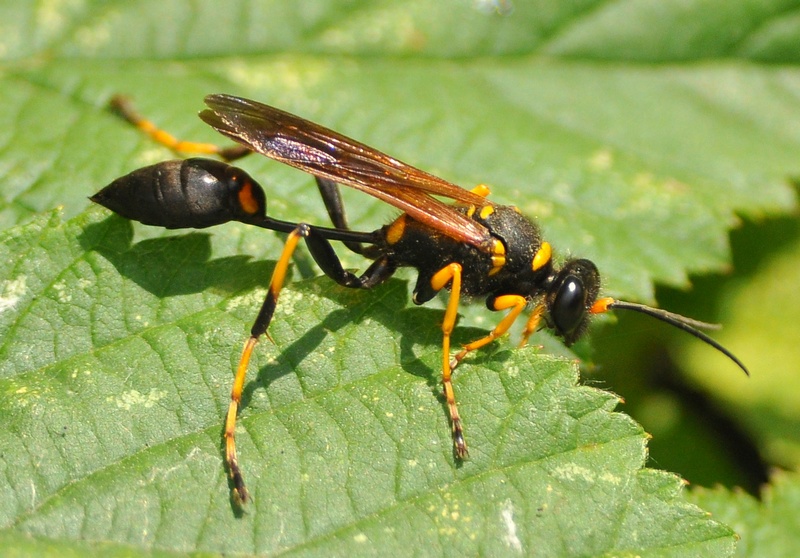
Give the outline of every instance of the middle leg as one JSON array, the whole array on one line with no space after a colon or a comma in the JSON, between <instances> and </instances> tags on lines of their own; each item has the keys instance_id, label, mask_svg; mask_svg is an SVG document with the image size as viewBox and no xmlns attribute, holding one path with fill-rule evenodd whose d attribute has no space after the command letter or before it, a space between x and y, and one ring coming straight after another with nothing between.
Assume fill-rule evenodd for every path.
<instances>
[{"instance_id":1,"label":"middle leg","mask_svg":"<svg viewBox=\"0 0 800 558\"><path fill-rule=\"evenodd\" d=\"M461 290L462 266L457 263L451 263L435 273L431 279L430 284L434 291L439 291L450 284L450 295L442 324L443 337L442 350L442 379L444 394L448 406L450 417L455 455L460 459L464 459L469 455L464 437L462 424L455 400L455 396L451 378L452 370L450 363L450 339L457 317L457 313Z\"/></svg>"}]
</instances>

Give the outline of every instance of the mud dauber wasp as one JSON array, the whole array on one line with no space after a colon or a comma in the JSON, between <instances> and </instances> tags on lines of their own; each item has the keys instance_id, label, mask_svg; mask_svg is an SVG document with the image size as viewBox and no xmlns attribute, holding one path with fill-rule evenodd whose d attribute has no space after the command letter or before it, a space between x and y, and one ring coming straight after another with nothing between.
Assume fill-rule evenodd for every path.
<instances>
[{"instance_id":1,"label":"mud dauber wasp","mask_svg":"<svg viewBox=\"0 0 800 558\"><path fill-rule=\"evenodd\" d=\"M125 217L149 225L171 228L204 228L233 220L289 234L276 266L266 296L243 349L234 379L224 435L227 466L237 504L249 499L235 450L235 424L250 357L258 339L268 331L292 256L301 238L325 275L347 288L370 289L387 280L400 267L416 268L418 276L412 299L417 304L427 303L442 289L450 292L443 319L442 380L450 417L455 456L461 460L468 454L451 379L452 371L466 355L504 335L527 307L534 303L522 333L522 347L543 321L569 346L586 331L591 315L618 309L640 312L677 327L717 349L747 373L745 365L729 351L700 330L718 327L649 306L599 296L600 276L597 267L588 259L569 259L558 269L554 263L550 244L544 241L537 225L512 206L497 205L487 200L488 188L482 185L468 191L326 128L270 106L242 98L219 94L204 98L208 108L200 113L200 119L241 145L228 148L179 141L136 114L125 98L115 96L111 106L124 118L174 150L212 154L230 162L254 151L314 175L333 228L278 220L267 216L264 189L244 171L219 160L199 158L172 160L142 168L114 181L90 199ZM508 312L490 333L468 344L451 357L450 340L461 296L485 297L488 309ZM372 232L352 231L348 225L338 184L345 184L388 203L404 212L392 222ZM373 262L360 276L344 269L330 242L337 241ZM455 203L447 204L433 196L448 198Z\"/></svg>"}]
</instances>

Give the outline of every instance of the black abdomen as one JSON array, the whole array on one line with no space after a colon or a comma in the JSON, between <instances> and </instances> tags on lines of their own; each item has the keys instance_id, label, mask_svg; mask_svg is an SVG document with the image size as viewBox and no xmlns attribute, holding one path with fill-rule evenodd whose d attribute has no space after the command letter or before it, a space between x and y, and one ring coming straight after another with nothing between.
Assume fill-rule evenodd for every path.
<instances>
[{"instance_id":1,"label":"black abdomen","mask_svg":"<svg viewBox=\"0 0 800 558\"><path fill-rule=\"evenodd\" d=\"M234 220L242 220L252 216L243 212L235 191L246 181L255 186L254 182L241 170L218 161L208 159L195 158L183 160L173 160L142 168L116 180L91 197L91 200L125 217L145 224L173 229L178 228L204 228ZM259 187L253 190L261 206L265 206L264 194ZM257 212L263 215L263 209Z\"/></svg>"}]
</instances>

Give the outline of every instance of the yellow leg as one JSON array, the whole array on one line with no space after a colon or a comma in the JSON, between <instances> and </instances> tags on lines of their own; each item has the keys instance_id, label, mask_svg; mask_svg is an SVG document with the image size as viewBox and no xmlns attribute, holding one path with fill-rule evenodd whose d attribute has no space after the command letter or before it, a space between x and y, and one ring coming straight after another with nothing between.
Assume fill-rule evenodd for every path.
<instances>
[{"instance_id":1,"label":"yellow leg","mask_svg":"<svg viewBox=\"0 0 800 558\"><path fill-rule=\"evenodd\" d=\"M267 294L258 316L251 330L251 334L245 343L239 363L237 367L231 392L231 399L226 417L224 437L227 469L233 486L233 499L238 506L248 502L249 497L238 462L235 444L235 433L236 421L247 370L252 352L260 336L265 334L274 313L280 291L284 282L292 255L295 250L300 239L308 235L308 227L301 224L289 234L284 248L274 270Z\"/></svg>"},{"instance_id":2,"label":"yellow leg","mask_svg":"<svg viewBox=\"0 0 800 558\"><path fill-rule=\"evenodd\" d=\"M544 304L540 302L531 313L524 329L519 346L521 348L527 345L527 343L530 337L537 329L546 308Z\"/></svg>"},{"instance_id":3,"label":"yellow leg","mask_svg":"<svg viewBox=\"0 0 800 558\"><path fill-rule=\"evenodd\" d=\"M231 392L231 399L226 417L224 438L225 442L226 460L230 479L233 485L233 497L238 505L245 503L249 498L238 462L235 444L235 434L236 420L243 390L247 369L252 351L256 344L258 338L250 337L246 342L236 372Z\"/></svg>"},{"instance_id":4,"label":"yellow leg","mask_svg":"<svg viewBox=\"0 0 800 558\"><path fill-rule=\"evenodd\" d=\"M450 415L454 448L457 457L461 459L467 457L468 452L463 433L463 429L457 407L451 378L452 372L450 365L450 339L456 320L461 288L462 265L456 263L452 263L437 272L431 279L431 286L438 292L450 283L450 295L442 325L443 336L442 363L443 372L442 376L443 388Z\"/></svg>"},{"instance_id":5,"label":"yellow leg","mask_svg":"<svg viewBox=\"0 0 800 558\"><path fill-rule=\"evenodd\" d=\"M138 128L158 143L176 152L183 153L192 153L214 155L228 161L240 158L252 152L243 146L234 146L227 148L222 148L214 144L186 141L177 138L159 127L149 120L142 117L136 112L128 98L117 94L109 102L111 109L127 121Z\"/></svg>"},{"instance_id":6,"label":"yellow leg","mask_svg":"<svg viewBox=\"0 0 800 558\"><path fill-rule=\"evenodd\" d=\"M502 295L495 299L492 310L499 311L510 309L510 311L497 325L489 334L464 346L460 352L455 355L451 364L451 368L455 368L462 359L470 352L478 349L492 342L507 332L527 305L527 299L519 295Z\"/></svg>"}]
</instances>

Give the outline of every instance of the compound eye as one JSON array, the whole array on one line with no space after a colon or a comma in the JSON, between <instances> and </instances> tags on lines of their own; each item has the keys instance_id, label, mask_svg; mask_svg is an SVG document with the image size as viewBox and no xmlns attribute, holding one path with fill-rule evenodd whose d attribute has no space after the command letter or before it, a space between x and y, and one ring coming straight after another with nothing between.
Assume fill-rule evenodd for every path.
<instances>
[{"instance_id":1,"label":"compound eye","mask_svg":"<svg viewBox=\"0 0 800 558\"><path fill-rule=\"evenodd\" d=\"M586 316L587 292L581 279L571 275L566 277L559 287L550 309L550 315L556 329L565 339L571 339L574 333L583 322Z\"/></svg>"}]
</instances>

